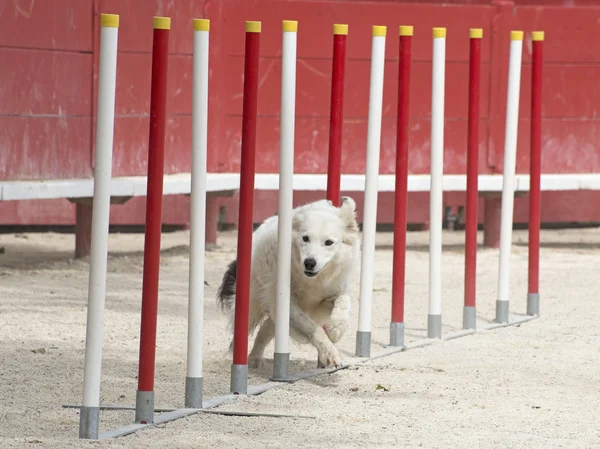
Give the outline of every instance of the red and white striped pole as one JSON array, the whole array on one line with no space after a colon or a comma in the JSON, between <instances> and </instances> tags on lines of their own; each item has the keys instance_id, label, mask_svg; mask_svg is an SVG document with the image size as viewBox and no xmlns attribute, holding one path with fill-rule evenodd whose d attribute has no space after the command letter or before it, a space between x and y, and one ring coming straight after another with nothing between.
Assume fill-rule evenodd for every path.
<instances>
[{"instance_id":1,"label":"red and white striped pole","mask_svg":"<svg viewBox=\"0 0 600 449\"><path fill-rule=\"evenodd\" d=\"M143 279L139 361L135 419L136 423L152 423L154 418L154 379L159 277L162 216L163 184L166 117L168 53L170 17L153 17L153 38L149 140L147 189Z\"/></svg>"},{"instance_id":2,"label":"red and white striped pole","mask_svg":"<svg viewBox=\"0 0 600 449\"><path fill-rule=\"evenodd\" d=\"M239 217L239 224L237 250L236 287L234 333L233 363L231 369L231 393L238 394L247 394L249 309L252 248L254 183L255 173L255 155L257 120L258 86L261 21L246 21L243 111L242 128L240 188Z\"/></svg>"},{"instance_id":3,"label":"red and white striped pole","mask_svg":"<svg viewBox=\"0 0 600 449\"><path fill-rule=\"evenodd\" d=\"M392 314L390 326L390 346L404 346L404 332L405 274L406 252L407 203L408 191L408 157L410 85L412 55L411 50L413 31L413 26L399 26L399 60L398 83L397 142L396 161L395 194L393 261L392 298Z\"/></svg>"},{"instance_id":4,"label":"red and white striped pole","mask_svg":"<svg viewBox=\"0 0 600 449\"><path fill-rule=\"evenodd\" d=\"M539 315L539 304L540 300L539 285L539 263L540 241L541 211L541 141L542 119L542 78L544 31L533 31L532 36L532 74L531 97L531 122L530 185L529 208L529 245L527 315Z\"/></svg>"},{"instance_id":5,"label":"red and white striped pole","mask_svg":"<svg viewBox=\"0 0 600 449\"><path fill-rule=\"evenodd\" d=\"M469 85L468 128L466 208L465 235L465 257L463 329L476 329L476 271L477 249L478 206L478 157L480 106L480 78L482 29L470 29Z\"/></svg>"},{"instance_id":6,"label":"red and white striped pole","mask_svg":"<svg viewBox=\"0 0 600 449\"><path fill-rule=\"evenodd\" d=\"M343 119L343 102L345 69L346 45L348 30L348 25L344 24L334 24L333 29L334 36L333 43L332 82L330 114L329 152L328 165L327 188L327 199L330 200L335 207L339 207L341 203L340 187L341 181L341 154Z\"/></svg>"}]
</instances>

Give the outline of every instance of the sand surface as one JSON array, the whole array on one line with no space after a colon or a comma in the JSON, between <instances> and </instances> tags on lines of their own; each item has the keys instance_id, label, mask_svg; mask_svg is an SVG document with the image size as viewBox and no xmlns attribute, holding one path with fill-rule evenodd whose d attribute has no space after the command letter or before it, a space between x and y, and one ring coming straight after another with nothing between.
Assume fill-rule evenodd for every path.
<instances>
[{"instance_id":1,"label":"sand surface","mask_svg":"<svg viewBox=\"0 0 600 449\"><path fill-rule=\"evenodd\" d=\"M600 305L599 301L600 231L595 229L542 232L541 269L542 317L531 322L434 344L274 389L258 396L247 397L219 406L218 410L255 411L303 415L295 418L240 417L202 414L144 430L129 436L100 442L78 441L79 410L62 408L63 404L81 404L89 262L72 259L74 239L66 234L0 234L0 326L0 448L122 447L127 448L375 448L398 447L453 448L600 448ZM143 234L112 234L110 238L101 399L102 404L135 405L143 258ZM186 364L188 263L188 232L163 233L156 363L156 407L182 408ZM231 358L225 354L230 341L225 319L216 308L214 296L226 264L235 257L236 233L220 233L218 250L206 252L206 274L204 391L206 399L228 393ZM415 231L408 236L406 312L406 341L412 344L426 339L428 288L428 233ZM444 232L443 273L443 329L445 334L460 330L462 323L464 232ZM392 260L392 234L380 233L377 238L372 355L380 354L388 341ZM478 326L483 326L493 321L497 288L498 250L480 248L478 259ZM518 316L525 312L527 285L527 233L515 231L511 270L511 315ZM316 352L311 346L292 346L292 372L315 369ZM134 411L106 411L101 413L101 432L134 422ZM358 305L358 282L354 287L353 326L338 345L344 357L353 358ZM273 367L270 359L264 368L249 372L251 385L266 383ZM267 358L272 358L273 345L267 349Z\"/></svg>"}]
</instances>

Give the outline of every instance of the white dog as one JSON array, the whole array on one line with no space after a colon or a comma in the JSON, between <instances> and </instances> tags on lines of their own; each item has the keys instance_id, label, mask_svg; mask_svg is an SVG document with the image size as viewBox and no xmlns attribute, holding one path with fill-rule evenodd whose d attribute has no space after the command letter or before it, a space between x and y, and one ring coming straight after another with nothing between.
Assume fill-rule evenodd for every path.
<instances>
[{"instance_id":1,"label":"white dog","mask_svg":"<svg viewBox=\"0 0 600 449\"><path fill-rule=\"evenodd\" d=\"M355 216L355 200L345 196L340 208L335 207L327 200L316 201L294 209L292 223L291 297L290 312L290 337L301 343L310 343L317 349L319 361L326 366L340 366L342 361L339 353L334 344L339 341L349 326L351 302L348 292L350 282L356 279L360 250L358 225ZM272 216L263 222L253 233L249 326L250 335L260 325L249 359L250 367L261 366L265 349L274 336L277 271L278 217ZM230 315L230 327L234 319L236 275L236 261L232 261L227 268L217 294L217 303Z\"/></svg>"}]
</instances>

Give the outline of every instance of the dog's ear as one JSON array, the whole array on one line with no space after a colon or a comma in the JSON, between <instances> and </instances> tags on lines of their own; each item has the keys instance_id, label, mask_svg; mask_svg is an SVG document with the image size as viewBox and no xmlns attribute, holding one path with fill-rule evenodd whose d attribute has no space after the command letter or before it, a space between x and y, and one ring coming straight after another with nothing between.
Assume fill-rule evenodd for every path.
<instances>
[{"instance_id":1,"label":"dog's ear","mask_svg":"<svg viewBox=\"0 0 600 449\"><path fill-rule=\"evenodd\" d=\"M292 220L292 231L294 232L298 232L300 228L303 216L303 213L298 211L293 215Z\"/></svg>"},{"instance_id":2,"label":"dog's ear","mask_svg":"<svg viewBox=\"0 0 600 449\"><path fill-rule=\"evenodd\" d=\"M354 200L350 197L344 196L342 199L342 203L339 209L340 213L340 217L345 225L346 231L352 234L358 233L358 225L356 221L356 204Z\"/></svg>"}]
</instances>

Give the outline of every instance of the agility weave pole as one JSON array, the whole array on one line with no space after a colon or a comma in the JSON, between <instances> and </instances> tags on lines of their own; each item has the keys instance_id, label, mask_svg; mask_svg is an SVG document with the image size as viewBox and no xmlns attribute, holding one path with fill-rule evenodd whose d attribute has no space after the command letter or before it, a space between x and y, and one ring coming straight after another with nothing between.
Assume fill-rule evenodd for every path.
<instances>
[{"instance_id":1,"label":"agility weave pole","mask_svg":"<svg viewBox=\"0 0 600 449\"><path fill-rule=\"evenodd\" d=\"M88 294L85 354L83 390L83 400L80 414L79 437L87 439L97 439L99 430L99 415L104 315L106 291L107 263L110 205L110 185L112 166L116 84L119 15L109 14L101 14L100 51L99 65L95 160L94 175L94 190L92 218L92 232Z\"/></svg>"},{"instance_id":2,"label":"agility weave pole","mask_svg":"<svg viewBox=\"0 0 600 449\"><path fill-rule=\"evenodd\" d=\"M233 362L231 368L231 393L246 394L247 390L248 366L248 340L251 266L253 230L253 210L256 142L259 67L261 22L247 20L246 25L244 77L240 181L239 219L238 232L235 308L234 341Z\"/></svg>"},{"instance_id":3,"label":"agility weave pole","mask_svg":"<svg viewBox=\"0 0 600 449\"><path fill-rule=\"evenodd\" d=\"M504 150L503 184L501 218L501 224L498 287L498 297L496 303L496 322L501 323L508 322L509 314L510 274L510 259L512 243L513 214L514 200L518 121L523 35L523 31L511 31L507 102L505 141Z\"/></svg>"},{"instance_id":4,"label":"agility weave pole","mask_svg":"<svg viewBox=\"0 0 600 449\"><path fill-rule=\"evenodd\" d=\"M206 209L207 148L208 140L208 93L209 71L209 43L210 21L206 19L193 19L194 37L192 95L192 143L191 166L190 229L188 324L187 361L187 371L185 387L185 407L201 408L203 399L204 288Z\"/></svg>"},{"instance_id":5,"label":"agility weave pole","mask_svg":"<svg viewBox=\"0 0 600 449\"><path fill-rule=\"evenodd\" d=\"M386 34L386 26L372 26L372 40L369 99L367 141L362 236L362 251L360 281L360 295L358 317L358 329L356 333L356 343L355 356L366 357L370 356L371 338L372 303L374 275L373 270L373 262L375 250L377 210L378 180L380 157L384 73Z\"/></svg>"},{"instance_id":6,"label":"agility weave pole","mask_svg":"<svg viewBox=\"0 0 600 449\"><path fill-rule=\"evenodd\" d=\"M290 294L291 276L292 241L293 188L294 156L295 99L296 91L296 53L298 25L297 21L282 21L282 70L280 132L280 165L278 211L278 240L275 318L275 342L273 370L273 380L287 380L289 373Z\"/></svg>"},{"instance_id":7,"label":"agility weave pole","mask_svg":"<svg viewBox=\"0 0 600 449\"><path fill-rule=\"evenodd\" d=\"M160 263L160 248L161 244L163 187L167 89L168 55L170 17L153 17L153 35L150 114L148 158L148 181L147 188L145 234L140 337L140 345L138 375L138 387L136 393L136 406L135 421L139 423L152 422L154 415L154 387L157 319L158 313L158 294Z\"/></svg>"},{"instance_id":8,"label":"agility weave pole","mask_svg":"<svg viewBox=\"0 0 600 449\"><path fill-rule=\"evenodd\" d=\"M542 79L544 31L533 31L532 36L532 66L531 89L531 109L530 176L529 216L528 261L528 282L527 315L539 315L540 294L539 289L539 264L541 213L541 146L542 124Z\"/></svg>"},{"instance_id":9,"label":"agility weave pole","mask_svg":"<svg viewBox=\"0 0 600 449\"><path fill-rule=\"evenodd\" d=\"M431 177L430 200L429 261L429 307L427 329L429 338L441 338L442 332L442 276L441 269L443 216L443 189L442 185L443 171L444 129L445 73L446 28L433 28L432 84L431 129Z\"/></svg>"},{"instance_id":10,"label":"agility weave pole","mask_svg":"<svg viewBox=\"0 0 600 449\"><path fill-rule=\"evenodd\" d=\"M408 152L410 109L410 88L411 74L413 26L399 26L399 55L398 88L397 133L395 183L394 224L392 293L391 303L390 346L404 346L404 337L405 331L404 320L405 298L406 246L407 211L408 189Z\"/></svg>"},{"instance_id":11,"label":"agility weave pole","mask_svg":"<svg viewBox=\"0 0 600 449\"><path fill-rule=\"evenodd\" d=\"M476 329L476 284L477 250L478 206L478 174L480 99L481 57L481 42L483 35L483 29L470 29L469 69L469 89L467 145L467 176L465 235L465 257L463 329Z\"/></svg>"},{"instance_id":12,"label":"agility weave pole","mask_svg":"<svg viewBox=\"0 0 600 449\"><path fill-rule=\"evenodd\" d=\"M327 177L327 199L331 201L334 206L339 207L341 203L340 187L341 181L341 161L342 139L343 115L343 106L345 71L346 46L348 31L348 24L334 24L333 29L333 47L332 70L330 116L329 147Z\"/></svg>"}]
</instances>

